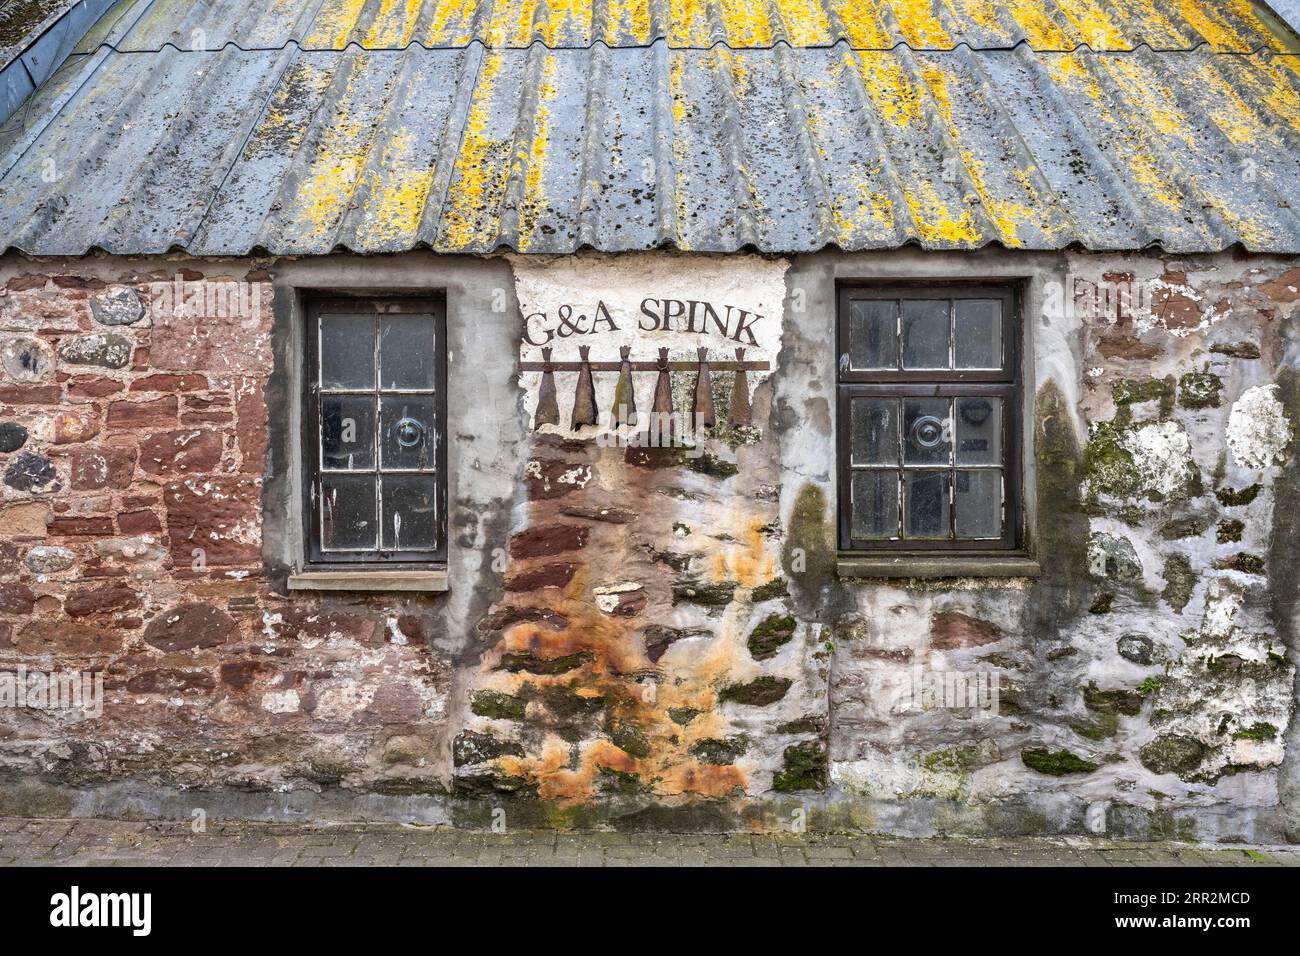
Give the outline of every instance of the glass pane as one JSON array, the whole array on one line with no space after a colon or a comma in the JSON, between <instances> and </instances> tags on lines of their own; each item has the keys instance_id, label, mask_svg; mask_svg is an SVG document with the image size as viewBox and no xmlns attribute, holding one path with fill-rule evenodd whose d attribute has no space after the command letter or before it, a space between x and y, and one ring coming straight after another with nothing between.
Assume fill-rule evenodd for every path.
<instances>
[{"instance_id":1,"label":"glass pane","mask_svg":"<svg viewBox=\"0 0 1300 956\"><path fill-rule=\"evenodd\" d=\"M949 368L949 304L947 300L903 300L902 309L903 367L908 368Z\"/></svg>"},{"instance_id":2,"label":"glass pane","mask_svg":"<svg viewBox=\"0 0 1300 956\"><path fill-rule=\"evenodd\" d=\"M321 547L326 550L374 550L376 540L375 527L376 504L374 478L370 476L324 476L321 480L322 495L321 508Z\"/></svg>"},{"instance_id":3,"label":"glass pane","mask_svg":"<svg viewBox=\"0 0 1300 956\"><path fill-rule=\"evenodd\" d=\"M432 476L416 475L386 476L382 479L383 548L394 550L432 550L436 547L438 517L435 493L435 480Z\"/></svg>"},{"instance_id":4,"label":"glass pane","mask_svg":"<svg viewBox=\"0 0 1300 956\"><path fill-rule=\"evenodd\" d=\"M373 469L375 462L375 398L367 395L323 395L321 399L321 441L322 461L324 469Z\"/></svg>"},{"instance_id":5,"label":"glass pane","mask_svg":"<svg viewBox=\"0 0 1300 956\"><path fill-rule=\"evenodd\" d=\"M905 464L946 464L950 462L951 438L950 399L909 398L904 400L904 419L903 424Z\"/></svg>"},{"instance_id":6,"label":"glass pane","mask_svg":"<svg viewBox=\"0 0 1300 956\"><path fill-rule=\"evenodd\" d=\"M894 470L853 471L851 479L851 535L854 539L875 538L890 538L898 536L898 473Z\"/></svg>"},{"instance_id":7,"label":"glass pane","mask_svg":"<svg viewBox=\"0 0 1300 956\"><path fill-rule=\"evenodd\" d=\"M381 388L428 389L434 388L434 325L429 316L419 315L387 315L380 318L381 336Z\"/></svg>"},{"instance_id":8,"label":"glass pane","mask_svg":"<svg viewBox=\"0 0 1300 956\"><path fill-rule=\"evenodd\" d=\"M1001 533L1002 489L1001 471L996 469L960 470L956 472L954 499L956 536L964 538L999 538Z\"/></svg>"},{"instance_id":9,"label":"glass pane","mask_svg":"<svg viewBox=\"0 0 1300 956\"><path fill-rule=\"evenodd\" d=\"M383 469L432 469L435 465L438 436L434 432L434 400L427 396L384 396L381 400L381 460Z\"/></svg>"},{"instance_id":10,"label":"glass pane","mask_svg":"<svg viewBox=\"0 0 1300 956\"><path fill-rule=\"evenodd\" d=\"M875 399L853 398L851 402L851 463L855 465L866 464L899 464L898 445L897 401L892 399Z\"/></svg>"},{"instance_id":11,"label":"glass pane","mask_svg":"<svg viewBox=\"0 0 1300 956\"><path fill-rule=\"evenodd\" d=\"M999 464L1001 451L1000 442L1001 433L1002 401L997 398L959 398L955 400L956 410L956 460L958 464Z\"/></svg>"},{"instance_id":12,"label":"glass pane","mask_svg":"<svg viewBox=\"0 0 1300 956\"><path fill-rule=\"evenodd\" d=\"M849 344L851 367L857 369L897 368L897 302L892 300L868 300L853 302L850 307Z\"/></svg>"},{"instance_id":13,"label":"glass pane","mask_svg":"<svg viewBox=\"0 0 1300 956\"><path fill-rule=\"evenodd\" d=\"M949 514L948 473L935 471L905 471L903 475L904 485L904 537L915 538L945 538L949 536Z\"/></svg>"},{"instance_id":14,"label":"glass pane","mask_svg":"<svg viewBox=\"0 0 1300 956\"><path fill-rule=\"evenodd\" d=\"M323 388L350 388L373 389L375 382L374 374L375 356L375 322L373 316L342 315L327 315L320 318L320 383Z\"/></svg>"},{"instance_id":15,"label":"glass pane","mask_svg":"<svg viewBox=\"0 0 1300 956\"><path fill-rule=\"evenodd\" d=\"M1002 367L1001 337L1002 333L1001 304L1000 300L958 300L955 307L955 344L956 366L960 368L992 369Z\"/></svg>"}]
</instances>

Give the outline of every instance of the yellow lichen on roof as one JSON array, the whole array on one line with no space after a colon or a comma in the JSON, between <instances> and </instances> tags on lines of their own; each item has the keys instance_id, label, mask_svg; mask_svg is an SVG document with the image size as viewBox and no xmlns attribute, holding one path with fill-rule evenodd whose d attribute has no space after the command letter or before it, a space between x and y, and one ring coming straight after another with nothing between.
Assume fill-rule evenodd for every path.
<instances>
[{"instance_id":1,"label":"yellow lichen on roof","mask_svg":"<svg viewBox=\"0 0 1300 956\"><path fill-rule=\"evenodd\" d=\"M1217 50L1245 52L1252 48L1252 43L1238 32L1236 28L1201 0L1171 0L1172 7L1189 23Z\"/></svg>"},{"instance_id":2,"label":"yellow lichen on roof","mask_svg":"<svg viewBox=\"0 0 1300 956\"><path fill-rule=\"evenodd\" d=\"M905 41L914 47L943 48L952 46L952 40L936 14L932 0L890 0Z\"/></svg>"},{"instance_id":3,"label":"yellow lichen on roof","mask_svg":"<svg viewBox=\"0 0 1300 956\"><path fill-rule=\"evenodd\" d=\"M325 131L312 164L299 187L297 226L304 240L309 243L322 241L334 233L346 213L382 124L378 112L387 101L394 81L392 75L388 78L382 91L367 90L362 94L355 89L368 76L365 56L358 56L353 61L332 122Z\"/></svg>"},{"instance_id":4,"label":"yellow lichen on roof","mask_svg":"<svg viewBox=\"0 0 1300 956\"><path fill-rule=\"evenodd\" d=\"M773 35L764 4L756 3L751 0L718 0L722 22L726 30L728 42L737 47L765 47L772 43Z\"/></svg>"},{"instance_id":5,"label":"yellow lichen on roof","mask_svg":"<svg viewBox=\"0 0 1300 956\"><path fill-rule=\"evenodd\" d=\"M851 45L858 48L882 48L890 45L890 35L883 22L879 0L830 0L833 11L843 27Z\"/></svg>"},{"instance_id":6,"label":"yellow lichen on roof","mask_svg":"<svg viewBox=\"0 0 1300 956\"><path fill-rule=\"evenodd\" d=\"M1236 89L1213 64L1202 62L1196 65L1192 74L1196 79L1198 88L1203 89L1210 95L1205 100L1206 111L1217 127L1222 130L1234 145L1259 145L1270 136L1267 125ZM1243 78L1249 75L1249 71L1237 71L1238 76Z\"/></svg>"},{"instance_id":7,"label":"yellow lichen on roof","mask_svg":"<svg viewBox=\"0 0 1300 956\"><path fill-rule=\"evenodd\" d=\"M1257 36L1257 41L1251 42L1261 42L1263 46L1277 50L1283 50L1288 48L1288 42L1281 37L1276 36L1273 31L1259 17L1256 5L1252 0L1227 0L1227 7L1235 16L1247 23ZM1296 44L1292 43L1292 49Z\"/></svg>"},{"instance_id":8,"label":"yellow lichen on roof","mask_svg":"<svg viewBox=\"0 0 1300 956\"><path fill-rule=\"evenodd\" d=\"M1179 191L1163 171L1154 153L1140 131L1144 128L1145 117L1140 114L1123 118L1116 112L1094 73L1086 67L1080 54L1050 55L1045 58L1049 73L1057 82L1087 97L1092 103L1087 116L1099 118L1111 132L1121 159L1128 165L1133 180L1143 187L1145 195L1176 211L1182 209L1182 201Z\"/></svg>"},{"instance_id":9,"label":"yellow lichen on roof","mask_svg":"<svg viewBox=\"0 0 1300 956\"><path fill-rule=\"evenodd\" d=\"M675 167L677 171L675 179L675 210L679 248L690 250L688 226L691 211L687 200L688 188L685 171L689 157L689 145L685 123L689 106L683 83L684 76L685 58L681 52L672 52L669 59L669 94L673 121L672 146Z\"/></svg>"},{"instance_id":10,"label":"yellow lichen on roof","mask_svg":"<svg viewBox=\"0 0 1300 956\"><path fill-rule=\"evenodd\" d=\"M979 245L982 237L976 226L973 214L968 208L955 217L949 206L940 195L933 182L923 181L906 190L906 200L919 237L923 242L954 247Z\"/></svg>"},{"instance_id":11,"label":"yellow lichen on roof","mask_svg":"<svg viewBox=\"0 0 1300 956\"><path fill-rule=\"evenodd\" d=\"M1151 47L1159 49L1184 49L1199 41L1199 37L1193 37L1189 31L1175 23L1167 14L1168 6L1165 0L1124 0L1124 10L1131 12L1131 19L1142 24L1143 30L1143 38Z\"/></svg>"},{"instance_id":12,"label":"yellow lichen on roof","mask_svg":"<svg viewBox=\"0 0 1300 956\"><path fill-rule=\"evenodd\" d=\"M446 44L465 45L473 36L474 15L478 8L478 0L438 0L424 42L431 46Z\"/></svg>"},{"instance_id":13,"label":"yellow lichen on roof","mask_svg":"<svg viewBox=\"0 0 1300 956\"><path fill-rule=\"evenodd\" d=\"M1177 148L1160 151L1169 165L1204 208L1215 210L1246 243L1254 245L1266 244L1274 239L1270 229L1251 216L1240 212L1238 199L1228 192L1231 187L1216 179L1204 179L1193 172L1186 160L1188 156L1203 156L1211 163L1232 162L1203 137L1196 135L1192 118L1178 105L1174 91L1156 77L1124 57L1106 57L1103 61L1105 68L1135 112L1141 111L1155 119L1158 131L1179 141ZM1231 99L1227 102L1219 101L1215 122L1234 143L1247 142L1252 134L1247 127L1249 112L1230 89ZM1240 110L1232 104L1232 100L1239 102Z\"/></svg>"},{"instance_id":14,"label":"yellow lichen on roof","mask_svg":"<svg viewBox=\"0 0 1300 956\"><path fill-rule=\"evenodd\" d=\"M830 25L824 8L820 0L776 0L788 40L794 46L822 45L831 42Z\"/></svg>"},{"instance_id":15,"label":"yellow lichen on roof","mask_svg":"<svg viewBox=\"0 0 1300 956\"><path fill-rule=\"evenodd\" d=\"M435 171L429 157L416 154L412 136L407 128L397 128L380 154L380 165L368 175L371 195L367 208L366 222L359 233L369 246L379 246L412 243L416 235L427 203Z\"/></svg>"},{"instance_id":16,"label":"yellow lichen on roof","mask_svg":"<svg viewBox=\"0 0 1300 956\"><path fill-rule=\"evenodd\" d=\"M370 48L401 48L411 42L416 22L423 6L423 0L382 0L380 9L365 36L363 46Z\"/></svg>"},{"instance_id":17,"label":"yellow lichen on roof","mask_svg":"<svg viewBox=\"0 0 1300 956\"><path fill-rule=\"evenodd\" d=\"M1276 57L1269 60L1254 60L1250 63L1251 69L1243 69L1239 75L1253 97L1268 107L1270 115L1300 134L1300 94L1281 70L1288 67L1300 76L1300 57Z\"/></svg>"},{"instance_id":18,"label":"yellow lichen on roof","mask_svg":"<svg viewBox=\"0 0 1300 956\"><path fill-rule=\"evenodd\" d=\"M243 155L246 160L258 156L273 153L282 156L293 156L301 146L314 117L310 110L294 110L291 104L316 101L331 82L333 74L327 69L321 69L310 60L299 59L292 64L269 102L258 126L245 146Z\"/></svg>"},{"instance_id":19,"label":"yellow lichen on roof","mask_svg":"<svg viewBox=\"0 0 1300 956\"><path fill-rule=\"evenodd\" d=\"M1005 41L1011 38L996 3L991 0L945 0L946 5L957 22L973 22L991 35Z\"/></svg>"},{"instance_id":20,"label":"yellow lichen on roof","mask_svg":"<svg viewBox=\"0 0 1300 956\"><path fill-rule=\"evenodd\" d=\"M618 45L625 42L644 44L649 41L651 29L650 0L607 0L608 21L606 25L605 42L610 45Z\"/></svg>"},{"instance_id":21,"label":"yellow lichen on roof","mask_svg":"<svg viewBox=\"0 0 1300 956\"><path fill-rule=\"evenodd\" d=\"M518 151L516 159L525 166L525 194L519 210L518 248L520 252L528 251L539 220L546 207L546 199L543 184L550 142L551 105L557 94L555 82L556 56L549 53L543 60L538 88L538 100L533 119L534 124L531 139L526 148Z\"/></svg>"},{"instance_id":22,"label":"yellow lichen on roof","mask_svg":"<svg viewBox=\"0 0 1300 956\"><path fill-rule=\"evenodd\" d=\"M889 53L864 51L857 54L860 71L866 90L880 116L886 121L900 127L910 126L921 118L922 92L906 73L899 58Z\"/></svg>"},{"instance_id":23,"label":"yellow lichen on roof","mask_svg":"<svg viewBox=\"0 0 1300 956\"><path fill-rule=\"evenodd\" d=\"M308 46L341 49L346 45L362 13L366 0L326 0L325 4L317 15L312 29L304 39L304 44Z\"/></svg>"},{"instance_id":24,"label":"yellow lichen on roof","mask_svg":"<svg viewBox=\"0 0 1300 956\"><path fill-rule=\"evenodd\" d=\"M1143 69L1141 64L1133 58L1113 56L1100 58L1098 62L1125 92L1141 96L1141 106L1150 122L1159 133L1180 140L1184 147L1192 149L1199 148L1196 135L1185 112L1180 108L1175 91L1158 77Z\"/></svg>"},{"instance_id":25,"label":"yellow lichen on roof","mask_svg":"<svg viewBox=\"0 0 1300 956\"><path fill-rule=\"evenodd\" d=\"M492 52L485 55L467 118L462 142L455 165L456 176L448 195L448 206L443 219L442 246L455 250L472 249L476 243L487 243L492 240L500 196L510 169L508 145L488 135L488 120L492 113L491 99L495 94L504 59L500 52Z\"/></svg>"},{"instance_id":26,"label":"yellow lichen on roof","mask_svg":"<svg viewBox=\"0 0 1300 956\"><path fill-rule=\"evenodd\" d=\"M1094 0L1057 0L1060 6L1082 38L1082 42L1094 49L1123 49L1129 45L1123 33L1111 18L1104 7Z\"/></svg>"},{"instance_id":27,"label":"yellow lichen on roof","mask_svg":"<svg viewBox=\"0 0 1300 956\"><path fill-rule=\"evenodd\" d=\"M584 44L590 41L592 32L592 0L543 0L544 17L538 28L537 37L548 46L557 46L563 37L571 34L581 39Z\"/></svg>"},{"instance_id":28,"label":"yellow lichen on roof","mask_svg":"<svg viewBox=\"0 0 1300 956\"><path fill-rule=\"evenodd\" d=\"M1062 27L1047 12L1041 0L1006 0L1006 6L1008 11L1023 31L1031 48L1035 50L1054 50L1071 49L1075 45Z\"/></svg>"},{"instance_id":29,"label":"yellow lichen on roof","mask_svg":"<svg viewBox=\"0 0 1300 956\"><path fill-rule=\"evenodd\" d=\"M668 37L671 46L704 47L709 45L712 40L705 0L669 0L670 10L670 19Z\"/></svg>"},{"instance_id":30,"label":"yellow lichen on roof","mask_svg":"<svg viewBox=\"0 0 1300 956\"><path fill-rule=\"evenodd\" d=\"M1000 242L1012 248L1022 244L1021 236L1022 226L1033 225L1046 233L1052 232L1051 223L1042 220L1047 209L1038 210L1038 195L1032 184L1032 169L1015 171L1015 186L1023 190L1025 202L1011 197L1012 184L993 185L989 183L986 164L968 148L960 148L961 161L983 212L997 231ZM949 86L949 74L933 62L922 68L922 74L950 141L959 145L968 139L956 120ZM966 97L978 94L968 90L963 92Z\"/></svg>"}]
</instances>

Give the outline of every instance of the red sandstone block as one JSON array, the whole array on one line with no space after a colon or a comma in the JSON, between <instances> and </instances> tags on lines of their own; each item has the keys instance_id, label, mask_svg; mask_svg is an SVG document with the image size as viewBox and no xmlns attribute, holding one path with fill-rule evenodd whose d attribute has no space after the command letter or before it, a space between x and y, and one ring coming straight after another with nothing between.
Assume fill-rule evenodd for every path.
<instances>
[{"instance_id":1,"label":"red sandstone block","mask_svg":"<svg viewBox=\"0 0 1300 956\"><path fill-rule=\"evenodd\" d=\"M108 429L113 431L173 424L176 419L178 408L178 398L174 395L167 395L158 399L147 401L115 401L109 404L107 423Z\"/></svg>"},{"instance_id":2,"label":"red sandstone block","mask_svg":"<svg viewBox=\"0 0 1300 956\"><path fill-rule=\"evenodd\" d=\"M122 489L129 487L133 476L136 462L135 448L106 446L79 450L73 453L70 459L70 475L71 487L75 490L97 490L105 488Z\"/></svg>"},{"instance_id":3,"label":"red sandstone block","mask_svg":"<svg viewBox=\"0 0 1300 956\"><path fill-rule=\"evenodd\" d=\"M112 518L107 517L56 517L48 523L48 530L51 535L58 536L108 536L114 533Z\"/></svg>"},{"instance_id":4,"label":"red sandstone block","mask_svg":"<svg viewBox=\"0 0 1300 956\"><path fill-rule=\"evenodd\" d=\"M513 537L510 543L510 555L514 558L523 559L578 550L586 545L589 534L589 528L580 525L555 523L536 526L526 529Z\"/></svg>"},{"instance_id":5,"label":"red sandstone block","mask_svg":"<svg viewBox=\"0 0 1300 956\"><path fill-rule=\"evenodd\" d=\"M140 445L140 467L145 473L156 476L164 476L211 471L220 461L223 448L222 438L219 432L198 428L189 428L149 435Z\"/></svg>"},{"instance_id":6,"label":"red sandstone block","mask_svg":"<svg viewBox=\"0 0 1300 956\"><path fill-rule=\"evenodd\" d=\"M200 549L207 568L247 566L260 564L261 481L246 477L218 476L174 482L163 490L173 559L178 574L202 574L207 572L192 570L195 549Z\"/></svg>"},{"instance_id":7,"label":"red sandstone block","mask_svg":"<svg viewBox=\"0 0 1300 956\"><path fill-rule=\"evenodd\" d=\"M68 387L67 394L69 399L96 399L121 392L125 386L121 382L111 379L97 377L86 379L75 379Z\"/></svg>"},{"instance_id":8,"label":"red sandstone block","mask_svg":"<svg viewBox=\"0 0 1300 956\"><path fill-rule=\"evenodd\" d=\"M120 533L134 535L161 532L161 523L155 512L148 510L128 512L119 514L117 522Z\"/></svg>"},{"instance_id":9,"label":"red sandstone block","mask_svg":"<svg viewBox=\"0 0 1300 956\"><path fill-rule=\"evenodd\" d=\"M171 393L196 391L208 389L208 380L204 375L190 374L153 373L137 379L131 383L130 392L154 391Z\"/></svg>"},{"instance_id":10,"label":"red sandstone block","mask_svg":"<svg viewBox=\"0 0 1300 956\"><path fill-rule=\"evenodd\" d=\"M34 385L22 385L0 387L0 404L15 405L26 405L59 404L62 400L62 388L57 385L38 386Z\"/></svg>"},{"instance_id":11,"label":"red sandstone block","mask_svg":"<svg viewBox=\"0 0 1300 956\"><path fill-rule=\"evenodd\" d=\"M115 584L102 587L75 591L67 595L64 602L65 613L73 617L81 617L95 614L138 609L142 604L140 594L130 587L122 584Z\"/></svg>"},{"instance_id":12,"label":"red sandstone block","mask_svg":"<svg viewBox=\"0 0 1300 956\"><path fill-rule=\"evenodd\" d=\"M263 384L261 379L245 378L240 381L236 390L236 410L237 418L236 435L241 457L241 472L260 475L265 469L267 438L267 410L263 396Z\"/></svg>"}]
</instances>

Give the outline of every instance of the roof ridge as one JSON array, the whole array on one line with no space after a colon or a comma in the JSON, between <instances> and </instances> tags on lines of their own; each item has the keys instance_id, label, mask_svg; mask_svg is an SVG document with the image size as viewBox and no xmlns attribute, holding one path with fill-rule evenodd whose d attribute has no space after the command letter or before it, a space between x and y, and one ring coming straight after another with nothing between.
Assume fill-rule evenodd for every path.
<instances>
[{"instance_id":1,"label":"roof ridge","mask_svg":"<svg viewBox=\"0 0 1300 956\"><path fill-rule=\"evenodd\" d=\"M1096 49L1086 42L1067 48L1033 47L1026 38L1009 45L972 45L964 40L950 47L916 46L901 40L889 46L857 45L843 37L828 43L793 44L782 38L765 45L734 46L723 39L706 45L675 43L665 36L643 43L612 44L598 39L582 45L550 44L538 37L526 44L493 44L474 37L460 44L427 44L417 40L396 46L368 46L353 39L342 46L313 45L292 38L277 46L243 46L231 39L221 45L202 49L180 46L170 41L145 49L119 49L115 43L102 42L92 48L79 51L79 55L89 55L107 49L122 55L163 53L167 48L179 53L220 53L232 47L244 53L262 52L275 53L295 46L302 53L342 53L355 48L359 52L404 52L416 48L428 51L461 51L477 47L489 52L527 51L537 47L553 52L583 52L601 48L608 51L629 50L647 50L666 44L670 50L702 52L724 49L732 53L761 52L783 48L791 51L844 49L860 53L891 53L904 49L912 53L1011 52L1023 47L1033 54L1054 55L1072 55L1083 53L1098 55L1116 55L1136 53L1145 50L1154 54L1208 52L1214 55L1252 56L1264 53L1279 56L1296 56L1300 53L1275 49L1261 43L1247 50L1217 50L1207 39L1186 47L1155 47L1145 41L1130 47Z\"/></svg>"}]
</instances>

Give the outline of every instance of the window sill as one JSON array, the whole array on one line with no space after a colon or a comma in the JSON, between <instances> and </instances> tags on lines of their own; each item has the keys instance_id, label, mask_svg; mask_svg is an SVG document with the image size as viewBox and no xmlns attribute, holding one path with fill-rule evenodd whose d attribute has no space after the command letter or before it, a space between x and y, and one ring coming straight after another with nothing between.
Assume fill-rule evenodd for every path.
<instances>
[{"instance_id":1,"label":"window sill","mask_svg":"<svg viewBox=\"0 0 1300 956\"><path fill-rule=\"evenodd\" d=\"M312 570L290 575L287 584L289 591L416 592L445 592L450 588L446 569L416 570L368 570L342 570L334 571Z\"/></svg>"},{"instance_id":2,"label":"window sill","mask_svg":"<svg viewBox=\"0 0 1300 956\"><path fill-rule=\"evenodd\" d=\"M866 554L851 552L839 552L837 560L837 574L841 579L864 578L897 578L1036 577L1041 574L1041 566L1036 560L1025 554L1010 553L957 555L951 554Z\"/></svg>"}]
</instances>

